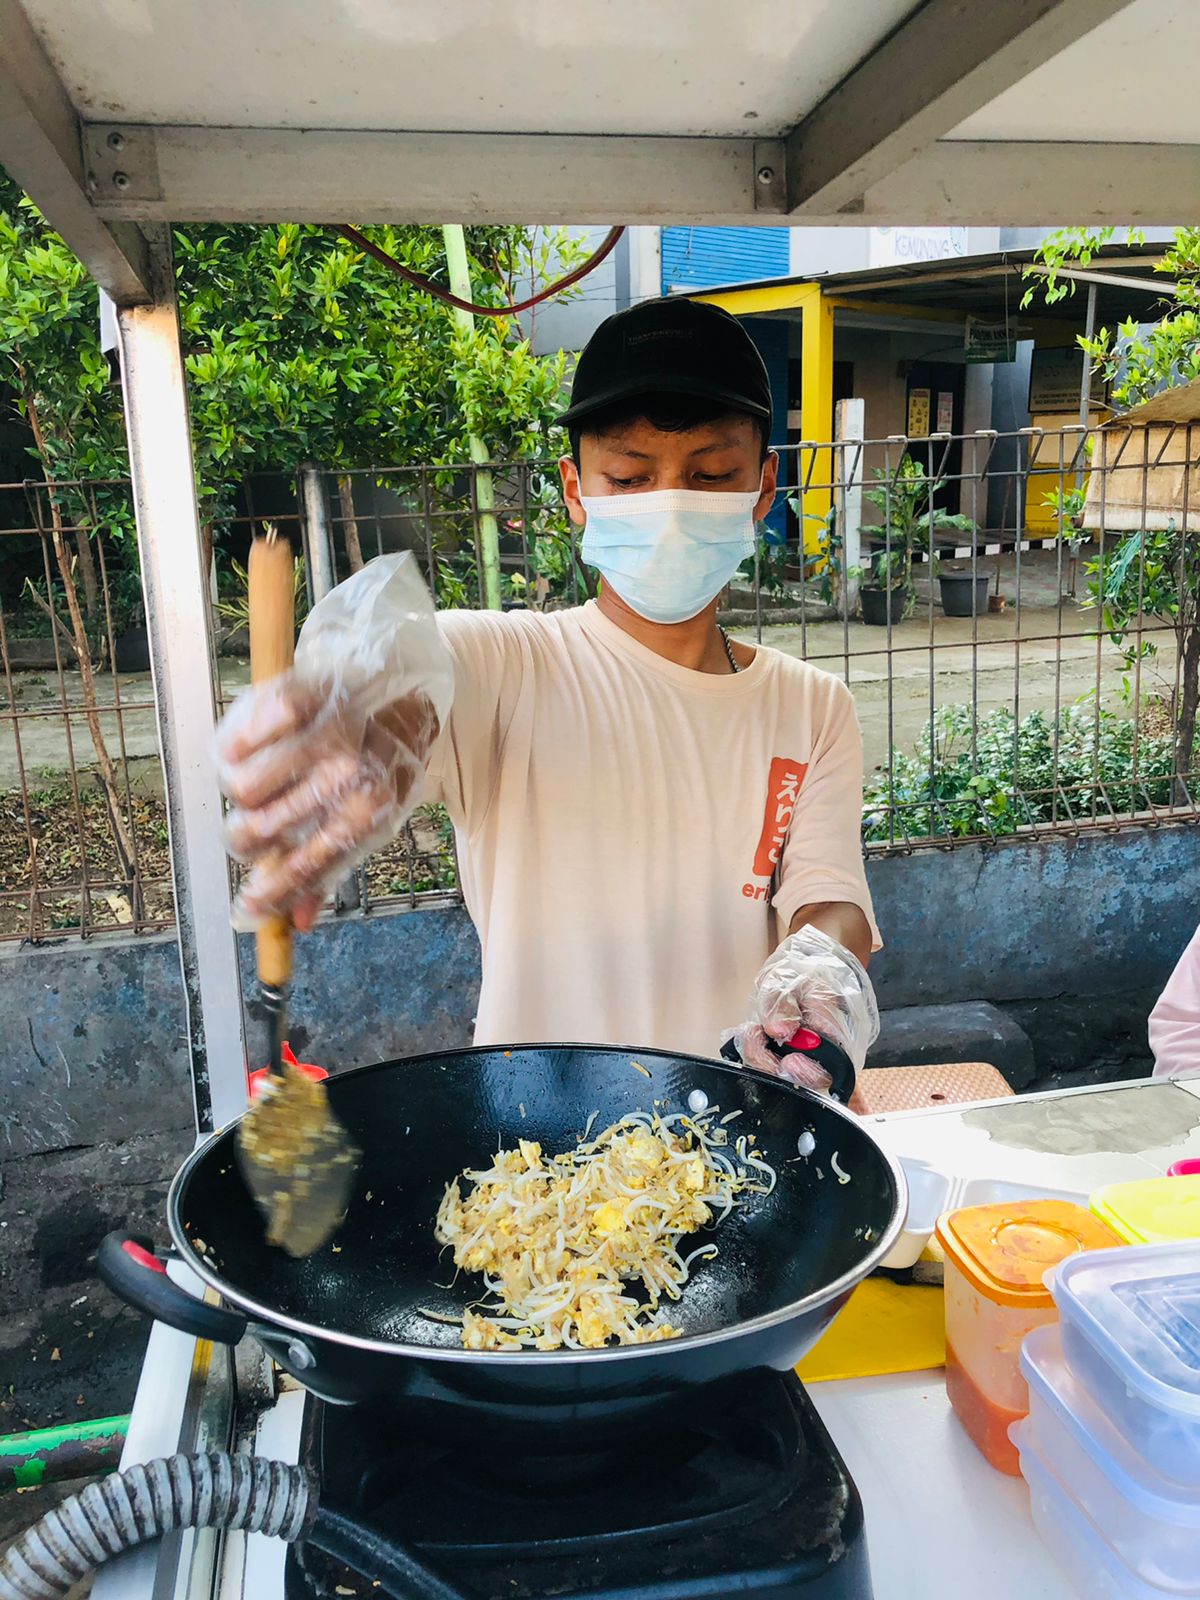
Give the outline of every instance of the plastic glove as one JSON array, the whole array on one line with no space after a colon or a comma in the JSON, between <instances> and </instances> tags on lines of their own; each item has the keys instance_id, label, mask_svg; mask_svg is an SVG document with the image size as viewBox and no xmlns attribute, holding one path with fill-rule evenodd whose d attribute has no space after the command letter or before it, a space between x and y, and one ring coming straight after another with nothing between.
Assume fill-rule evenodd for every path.
<instances>
[{"instance_id":1,"label":"plastic glove","mask_svg":"<svg viewBox=\"0 0 1200 1600\"><path fill-rule=\"evenodd\" d=\"M862 1070L867 1051L879 1034L879 1015L873 987L863 966L850 951L818 928L806 926L787 938L764 964L757 977L746 1023L731 1033L743 1063L825 1094L832 1084L827 1071L806 1055L795 1053L780 1058L767 1047L766 1038L785 1044L801 1028L807 1028L840 1047L852 1061L856 1075Z\"/></svg>"},{"instance_id":2,"label":"plastic glove","mask_svg":"<svg viewBox=\"0 0 1200 1600\"><path fill-rule=\"evenodd\" d=\"M375 848L391 838L417 805L427 757L453 701L453 663L436 627L433 606L413 556L407 552L378 558L318 602L302 628L293 669L240 695L216 735L218 776L232 807L225 823L229 853L253 865L236 898L235 923L251 929L269 915L290 913L300 928L310 925L328 890Z\"/></svg>"}]
</instances>

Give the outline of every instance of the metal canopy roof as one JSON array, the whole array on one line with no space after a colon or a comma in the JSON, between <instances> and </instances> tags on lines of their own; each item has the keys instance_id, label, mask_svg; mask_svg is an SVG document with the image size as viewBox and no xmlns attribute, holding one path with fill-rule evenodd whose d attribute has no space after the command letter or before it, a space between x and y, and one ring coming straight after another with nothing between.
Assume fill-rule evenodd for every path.
<instances>
[{"instance_id":1,"label":"metal canopy roof","mask_svg":"<svg viewBox=\"0 0 1200 1600\"><path fill-rule=\"evenodd\" d=\"M120 303L137 303L153 290L146 228L187 220L594 221L716 223L1166 221L1200 212L1200 103L1192 83L1200 46L1200 6L1188 0L739 0L591 0L250 0L0 0L0 158Z\"/></svg>"},{"instance_id":2,"label":"metal canopy roof","mask_svg":"<svg viewBox=\"0 0 1200 1600\"><path fill-rule=\"evenodd\" d=\"M701 298L815 283L842 308L860 306L864 312L880 301L890 307L929 308L1002 321L1006 312L1014 323L1049 322L1060 324L1071 318L1073 303L1081 309L1087 287L1095 283L1097 324L1110 326L1130 315L1146 321L1160 314L1171 297L1172 280L1155 269L1163 256L1162 247L1132 247L1113 244L1096 251L1090 271L1066 273L1081 292L1072 300L1048 304L1039 295L1027 308L1020 305L1029 283L1023 272L1036 259L1034 250L1017 250L827 274L766 279L753 283L740 282L697 289L689 297ZM758 313L768 315L789 315L787 307Z\"/></svg>"}]
</instances>

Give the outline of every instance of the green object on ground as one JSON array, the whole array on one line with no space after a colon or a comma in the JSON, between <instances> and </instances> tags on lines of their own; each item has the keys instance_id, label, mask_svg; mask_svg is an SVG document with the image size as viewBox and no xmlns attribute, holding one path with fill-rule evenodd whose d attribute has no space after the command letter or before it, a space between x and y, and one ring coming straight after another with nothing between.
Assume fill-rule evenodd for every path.
<instances>
[{"instance_id":1,"label":"green object on ground","mask_svg":"<svg viewBox=\"0 0 1200 1600\"><path fill-rule=\"evenodd\" d=\"M129 1423L129 1416L116 1416L0 1437L0 1489L36 1487L46 1483L105 1473L116 1469Z\"/></svg>"}]
</instances>

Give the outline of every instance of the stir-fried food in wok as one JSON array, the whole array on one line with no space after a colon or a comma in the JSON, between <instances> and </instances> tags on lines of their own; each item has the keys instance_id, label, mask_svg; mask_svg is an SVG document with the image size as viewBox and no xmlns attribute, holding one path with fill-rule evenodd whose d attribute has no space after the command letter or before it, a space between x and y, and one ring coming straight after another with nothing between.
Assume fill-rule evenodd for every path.
<instances>
[{"instance_id":1,"label":"stir-fried food in wok","mask_svg":"<svg viewBox=\"0 0 1200 1600\"><path fill-rule=\"evenodd\" d=\"M678 1301L695 1262L718 1253L712 1240L684 1254L678 1249L685 1236L722 1222L747 1195L771 1193L775 1170L753 1150L754 1135L736 1137L715 1107L700 1114L635 1113L619 1119L594 1138L587 1131L574 1149L548 1157L537 1142L521 1140L516 1150L501 1150L487 1170L470 1170L448 1187L437 1216L436 1239L451 1247L456 1268L482 1274L488 1294L463 1315L462 1342L469 1350L594 1348L610 1344L634 1344L677 1337L683 1330L666 1320L664 1302Z\"/></svg>"}]
</instances>

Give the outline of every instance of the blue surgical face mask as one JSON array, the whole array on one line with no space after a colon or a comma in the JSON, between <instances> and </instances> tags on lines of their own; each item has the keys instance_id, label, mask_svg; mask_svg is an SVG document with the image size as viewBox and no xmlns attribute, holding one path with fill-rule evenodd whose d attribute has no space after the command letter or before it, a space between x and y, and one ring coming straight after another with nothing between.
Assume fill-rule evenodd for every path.
<instances>
[{"instance_id":1,"label":"blue surgical face mask","mask_svg":"<svg viewBox=\"0 0 1200 1600\"><path fill-rule=\"evenodd\" d=\"M669 490L610 496L581 496L587 519L581 547L582 556L636 613L650 621L675 624L695 617L720 593L755 547L754 510L761 495L761 488L748 492Z\"/></svg>"}]
</instances>

